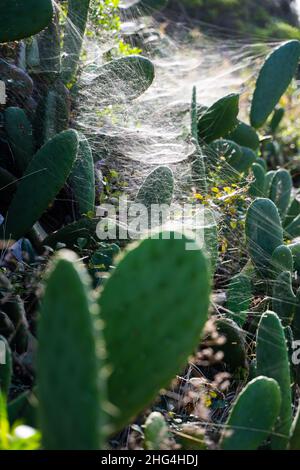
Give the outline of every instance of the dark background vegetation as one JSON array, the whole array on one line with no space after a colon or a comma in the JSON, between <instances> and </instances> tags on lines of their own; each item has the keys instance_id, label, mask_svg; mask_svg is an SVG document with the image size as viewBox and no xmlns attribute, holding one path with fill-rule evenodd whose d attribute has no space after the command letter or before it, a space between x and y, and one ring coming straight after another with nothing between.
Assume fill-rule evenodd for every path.
<instances>
[{"instance_id":1,"label":"dark background vegetation","mask_svg":"<svg viewBox=\"0 0 300 470\"><path fill-rule=\"evenodd\" d=\"M182 21L187 17L194 18L200 21L213 24L230 31L233 34L245 34L251 36L258 36L264 38L300 38L299 23L294 0L170 0L168 7L165 13L172 16L175 20Z\"/></svg>"}]
</instances>

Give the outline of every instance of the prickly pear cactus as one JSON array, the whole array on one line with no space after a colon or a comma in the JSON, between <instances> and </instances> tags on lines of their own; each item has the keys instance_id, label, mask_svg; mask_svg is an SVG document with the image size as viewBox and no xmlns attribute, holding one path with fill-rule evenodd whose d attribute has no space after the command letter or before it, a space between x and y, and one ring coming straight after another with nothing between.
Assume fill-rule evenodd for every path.
<instances>
[{"instance_id":1,"label":"prickly pear cactus","mask_svg":"<svg viewBox=\"0 0 300 470\"><path fill-rule=\"evenodd\" d=\"M64 58L62 66L62 74L64 82L67 83L73 78L77 70L81 50L89 12L90 0L68 0L68 14L65 34L64 37Z\"/></svg>"},{"instance_id":2,"label":"prickly pear cactus","mask_svg":"<svg viewBox=\"0 0 300 470\"><path fill-rule=\"evenodd\" d=\"M292 179L290 174L286 169L282 169L277 171L272 179L270 190L270 198L276 205L278 209L280 216L284 220L287 211L290 203L291 194L292 190Z\"/></svg>"},{"instance_id":3,"label":"prickly pear cactus","mask_svg":"<svg viewBox=\"0 0 300 470\"><path fill-rule=\"evenodd\" d=\"M291 325L294 317L296 305L296 297L293 291L292 284L292 279L291 272L285 271L281 272L275 280L273 286L272 307L273 311L277 313L284 326Z\"/></svg>"},{"instance_id":4,"label":"prickly pear cactus","mask_svg":"<svg viewBox=\"0 0 300 470\"><path fill-rule=\"evenodd\" d=\"M204 211L204 228L203 235L204 247L207 254L210 262L211 271L212 277L217 269L218 259L218 251L219 247L218 234L218 227L216 219L214 214L212 210L205 208Z\"/></svg>"},{"instance_id":5,"label":"prickly pear cactus","mask_svg":"<svg viewBox=\"0 0 300 470\"><path fill-rule=\"evenodd\" d=\"M9 142L13 152L16 166L21 175L24 173L34 154L34 143L32 126L23 110L15 107L9 107L4 111L5 126L5 130L8 136Z\"/></svg>"},{"instance_id":6,"label":"prickly pear cactus","mask_svg":"<svg viewBox=\"0 0 300 470\"><path fill-rule=\"evenodd\" d=\"M250 184L249 191L249 195L253 197L264 197L265 195L265 177L266 173L263 167L258 163L254 163L251 168L254 177L254 181Z\"/></svg>"},{"instance_id":7,"label":"prickly pear cactus","mask_svg":"<svg viewBox=\"0 0 300 470\"><path fill-rule=\"evenodd\" d=\"M228 311L226 315L228 317L235 321L241 328L245 323L252 299L252 290L251 281L249 277L243 273L239 273L230 280L227 291L227 298L226 307Z\"/></svg>"},{"instance_id":8,"label":"prickly pear cactus","mask_svg":"<svg viewBox=\"0 0 300 470\"><path fill-rule=\"evenodd\" d=\"M61 41L59 21L59 11L56 5L54 16L48 27L37 36L38 59L38 67L32 69L31 73L38 72L42 76L43 80L51 84L59 76L61 69Z\"/></svg>"},{"instance_id":9,"label":"prickly pear cactus","mask_svg":"<svg viewBox=\"0 0 300 470\"><path fill-rule=\"evenodd\" d=\"M237 126L227 137L230 141L231 140L235 142L240 146L249 148L255 151L259 148L259 138L254 128L243 122L239 122Z\"/></svg>"},{"instance_id":10,"label":"prickly pear cactus","mask_svg":"<svg viewBox=\"0 0 300 470\"><path fill-rule=\"evenodd\" d=\"M119 104L122 102L127 102L137 98L145 92L149 88L153 81L155 76L155 71L153 63L148 59L142 56L136 55L132 55L116 59L101 66L92 72L93 76L87 85L90 92L93 92L93 88L97 87L97 95L99 95L99 90L104 90L100 98L101 105Z\"/></svg>"},{"instance_id":11,"label":"prickly pear cactus","mask_svg":"<svg viewBox=\"0 0 300 470\"><path fill-rule=\"evenodd\" d=\"M210 274L207 261L201 250L186 250L189 238L174 239L178 234L171 233L171 239L162 239L163 233L159 239L146 239L127 253L119 263L106 283L100 298L100 312L105 324L104 337L107 348L107 362L112 372L108 379L108 399L120 412L113 417L113 425L118 429L135 417L156 395L161 388L167 385L184 364L187 357L198 343L202 330L207 318L210 288Z\"/></svg>"},{"instance_id":12,"label":"prickly pear cactus","mask_svg":"<svg viewBox=\"0 0 300 470\"><path fill-rule=\"evenodd\" d=\"M297 195L290 203L283 223L284 227L286 227L291 223L292 223L295 218L300 215L300 203L298 200Z\"/></svg>"},{"instance_id":13,"label":"prickly pear cactus","mask_svg":"<svg viewBox=\"0 0 300 470\"><path fill-rule=\"evenodd\" d=\"M264 193L267 197L268 196L270 195L270 191L273 179L275 175L276 171L270 170L272 171L268 171L265 175L265 186Z\"/></svg>"},{"instance_id":14,"label":"prickly pear cactus","mask_svg":"<svg viewBox=\"0 0 300 470\"><path fill-rule=\"evenodd\" d=\"M12 357L10 348L8 343L6 339L2 336L0 336L0 392L7 396L10 386L12 374Z\"/></svg>"},{"instance_id":15,"label":"prickly pear cactus","mask_svg":"<svg viewBox=\"0 0 300 470\"><path fill-rule=\"evenodd\" d=\"M51 234L44 240L43 244L52 248L56 248L58 244L63 243L67 248L72 249L76 245L79 238L85 238L87 241L87 249L96 239L96 231L99 220L98 218L93 218L85 217L77 221L67 225L55 232Z\"/></svg>"},{"instance_id":16,"label":"prickly pear cactus","mask_svg":"<svg viewBox=\"0 0 300 470\"><path fill-rule=\"evenodd\" d=\"M74 163L77 155L78 145L78 133L72 129L61 133L55 137L41 148L33 158L28 166L23 179L20 183L9 208L5 228L5 237L18 239L25 235L28 230L36 223L40 216L45 212L65 183Z\"/></svg>"},{"instance_id":17,"label":"prickly pear cactus","mask_svg":"<svg viewBox=\"0 0 300 470\"><path fill-rule=\"evenodd\" d=\"M166 449L166 445L169 439L169 433L167 424L162 414L158 412L152 412L148 417L145 423L144 432L145 445L145 449L153 451L156 450L162 450Z\"/></svg>"},{"instance_id":18,"label":"prickly pear cactus","mask_svg":"<svg viewBox=\"0 0 300 470\"><path fill-rule=\"evenodd\" d=\"M40 129L41 144L47 143L47 141L53 138L58 134L68 128L69 120L69 101L68 90L60 80L56 80L51 87L49 87L46 95L42 101L39 110L41 114L41 123L35 123L38 130ZM37 114L36 118L40 118L39 114Z\"/></svg>"},{"instance_id":19,"label":"prickly pear cactus","mask_svg":"<svg viewBox=\"0 0 300 470\"><path fill-rule=\"evenodd\" d=\"M219 138L224 137L238 125L237 117L239 110L239 95L232 94L227 96L226 96L215 103L201 115L198 121L198 137L199 143L210 143Z\"/></svg>"},{"instance_id":20,"label":"prickly pear cactus","mask_svg":"<svg viewBox=\"0 0 300 470\"><path fill-rule=\"evenodd\" d=\"M291 273L293 272L294 264L293 257L291 249L287 246L285 245L281 245L275 249L272 255L272 267L275 279L280 273L284 271L288 271Z\"/></svg>"},{"instance_id":21,"label":"prickly pear cactus","mask_svg":"<svg viewBox=\"0 0 300 470\"><path fill-rule=\"evenodd\" d=\"M172 201L173 194L174 188L174 183L173 172L169 167L165 166L159 166L150 173L140 188L136 197L135 202L142 204L149 210L152 204L165 204L170 205Z\"/></svg>"},{"instance_id":22,"label":"prickly pear cactus","mask_svg":"<svg viewBox=\"0 0 300 470\"><path fill-rule=\"evenodd\" d=\"M23 1L1 0L0 11L0 43L14 41L32 36L45 28L51 21L53 14L53 7L52 0L29 0Z\"/></svg>"},{"instance_id":23,"label":"prickly pear cactus","mask_svg":"<svg viewBox=\"0 0 300 470\"><path fill-rule=\"evenodd\" d=\"M194 85L192 94L191 111L191 134L193 139L197 142L198 142L198 125L197 100L197 91L195 86Z\"/></svg>"},{"instance_id":24,"label":"prickly pear cactus","mask_svg":"<svg viewBox=\"0 0 300 470\"><path fill-rule=\"evenodd\" d=\"M233 168L239 173L248 173L249 170L256 161L257 159L256 153L250 148L246 147L240 147L241 151L242 154L240 158L231 158L228 163Z\"/></svg>"},{"instance_id":25,"label":"prickly pear cactus","mask_svg":"<svg viewBox=\"0 0 300 470\"><path fill-rule=\"evenodd\" d=\"M288 443L290 430L292 422L291 384L290 379L290 368L286 340L284 330L280 320L276 313L268 311L262 315L257 332L257 347L256 351L257 361L257 370L259 375L264 375L277 381L281 391L282 398L278 422L276 424L274 433L271 437L271 445L272 449L286 449Z\"/></svg>"},{"instance_id":26,"label":"prickly pear cactus","mask_svg":"<svg viewBox=\"0 0 300 470\"><path fill-rule=\"evenodd\" d=\"M275 108L270 124L270 128L273 134L275 134L285 114L285 109L281 107L280 107L276 109Z\"/></svg>"},{"instance_id":27,"label":"prickly pear cactus","mask_svg":"<svg viewBox=\"0 0 300 470\"><path fill-rule=\"evenodd\" d=\"M94 164L92 152L88 140L81 134L78 149L78 155L71 173L70 178L75 200L78 206L78 210L81 215L86 214L95 210L95 187Z\"/></svg>"},{"instance_id":28,"label":"prickly pear cactus","mask_svg":"<svg viewBox=\"0 0 300 470\"><path fill-rule=\"evenodd\" d=\"M246 233L247 242L251 259L258 272L263 276L268 277L272 271L271 260L273 252L278 246L283 245L283 232L278 211L274 203L268 199L258 198L252 203L247 212L245 229Z\"/></svg>"},{"instance_id":29,"label":"prickly pear cactus","mask_svg":"<svg viewBox=\"0 0 300 470\"><path fill-rule=\"evenodd\" d=\"M281 396L280 389L277 382L272 379L261 376L249 382L239 395L231 411L225 427L221 441L221 450L256 450L271 433L280 411L281 401ZM266 397L268 402L268 406L266 406Z\"/></svg>"},{"instance_id":30,"label":"prickly pear cactus","mask_svg":"<svg viewBox=\"0 0 300 470\"><path fill-rule=\"evenodd\" d=\"M45 291L42 302L38 332L39 343L37 357L37 375L40 417L44 448L54 450L93 450L101 448L105 421L103 406L105 399L105 380L101 369L103 348L97 315L98 311L91 293L90 281L86 272L74 253L62 249L56 257L47 276Z\"/></svg>"},{"instance_id":31,"label":"prickly pear cactus","mask_svg":"<svg viewBox=\"0 0 300 470\"><path fill-rule=\"evenodd\" d=\"M260 72L253 97L250 117L252 126L258 128L263 125L288 87L296 72L300 56L300 42L296 39L282 44L271 53L266 60Z\"/></svg>"},{"instance_id":32,"label":"prickly pear cactus","mask_svg":"<svg viewBox=\"0 0 300 470\"><path fill-rule=\"evenodd\" d=\"M193 161L191 165L192 179L196 186L199 191L203 194L207 194L207 181L206 172L205 157L203 151L199 145L197 140L194 140L194 144L196 149L193 155Z\"/></svg>"},{"instance_id":33,"label":"prickly pear cactus","mask_svg":"<svg viewBox=\"0 0 300 470\"><path fill-rule=\"evenodd\" d=\"M300 215L299 213L285 228L285 233L288 238L293 239L300 236Z\"/></svg>"}]
</instances>

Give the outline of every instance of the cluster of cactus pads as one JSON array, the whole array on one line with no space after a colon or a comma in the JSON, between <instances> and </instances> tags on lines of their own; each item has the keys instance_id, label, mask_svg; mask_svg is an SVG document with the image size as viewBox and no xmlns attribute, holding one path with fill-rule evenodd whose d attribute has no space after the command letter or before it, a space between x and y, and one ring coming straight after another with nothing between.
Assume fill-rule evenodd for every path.
<instances>
[{"instance_id":1,"label":"cluster of cactus pads","mask_svg":"<svg viewBox=\"0 0 300 470\"><path fill-rule=\"evenodd\" d=\"M3 113L4 132L1 138L4 144L4 152L0 162L1 214L6 217L2 227L1 239L16 240L26 236L37 241L39 237L33 236L36 231L36 224L43 218L42 224L43 232L49 232L47 211L52 207L63 206L57 200L58 194L64 194L76 204L73 208L74 220L79 225L70 227L68 234L85 224L87 214L91 217L95 212L96 193L95 184L94 158L87 137L69 128L70 120L71 87L77 88L76 76L87 22L90 1L68 0L68 16L65 27L63 43L58 9L51 0L35 1L26 2L3 2L0 7L0 43L20 39L17 65L0 58L0 79L6 85L7 105ZM103 107L114 102L133 100L146 91L154 79L154 68L151 61L141 56L132 55L114 60L101 66L94 67L93 80L89 87L101 86L103 90ZM58 209L63 211L61 220L55 228L59 230L67 222L71 208L62 208ZM109 91L112 83L116 86ZM89 86L82 82L82 87ZM27 10L32 11L29 16Z\"/></svg>"},{"instance_id":2,"label":"cluster of cactus pads","mask_svg":"<svg viewBox=\"0 0 300 470\"><path fill-rule=\"evenodd\" d=\"M100 449L105 447L110 437L130 423L153 402L161 389L168 386L176 374L181 374L189 356L198 348L209 315L211 287L218 267L219 231L217 214L206 205L202 207L204 218L200 228L204 244L189 251L186 245L196 238L194 234L159 231L157 236L127 247L115 262L119 244L92 243L98 221L95 216L97 172L88 136L70 128L71 116L80 87L103 90L101 108L137 99L154 81L154 65L149 59L135 54L100 65L89 65L90 79L88 83L78 81L83 43L91 0L68 0L67 20L63 26L56 3L50 0L2 1L0 7L0 43L19 40L16 61L0 59L0 80L5 83L8 105L1 107L0 212L3 216L1 240L16 240L27 254L30 267L46 246L55 252L44 277L44 285L38 309L37 386L7 403L10 421L20 418L41 428L44 449ZM190 138L194 146L189 173L191 185L205 198L210 192L215 164L223 168L231 183L246 181L248 207L245 223L245 239L250 261L228 281L225 306L214 320L215 332L226 341L211 345L213 353L222 355L223 369L243 384L230 407L226 422L222 423L217 446L223 450L300 449L300 406L293 414L299 371L292 360L294 340L300 341L300 243L294 240L300 233L300 202L294 193L291 173L278 167L271 169L263 155L260 131L268 121L268 129L275 135L285 111L277 105L294 77L300 57L300 41L290 41L281 45L270 54L260 71L251 105L250 124L239 120L239 94L229 94L207 107L198 105L196 87L192 93ZM0 391L8 397L12 379L14 355L24 355L33 340L20 292L0 273L0 346L5 348L5 361L0 362ZM134 197L134 202L149 209L152 205L171 206L176 188L173 168L162 164L151 170ZM143 427L145 449L162 450L173 438L164 415L156 411L148 416ZM125 19L165 7L166 0L140 0L120 9ZM250 314L256 294L265 301L253 320ZM111 272L97 280L98 272L109 271L112 266ZM82 256L85 247L90 249L89 256ZM60 216L53 219L53 208Z\"/></svg>"},{"instance_id":3,"label":"cluster of cactus pads","mask_svg":"<svg viewBox=\"0 0 300 470\"><path fill-rule=\"evenodd\" d=\"M177 240L174 233L170 240L164 240L163 235L157 240L146 239L125 254L106 283L100 295L92 291L85 269L71 251L60 251L48 272L45 292L40 312L38 362L38 385L39 407L44 444L47 449L96 449L103 446L103 439L128 423L151 402L160 389L165 386L184 365L186 359L198 342L208 314L210 287L209 265L201 250L190 252L185 250L186 239ZM157 277L150 276L153 271L159 273ZM73 431L80 427L75 439ZM69 393L70 387L73 391L71 398ZM62 282L66 288L61 289Z\"/></svg>"}]
</instances>

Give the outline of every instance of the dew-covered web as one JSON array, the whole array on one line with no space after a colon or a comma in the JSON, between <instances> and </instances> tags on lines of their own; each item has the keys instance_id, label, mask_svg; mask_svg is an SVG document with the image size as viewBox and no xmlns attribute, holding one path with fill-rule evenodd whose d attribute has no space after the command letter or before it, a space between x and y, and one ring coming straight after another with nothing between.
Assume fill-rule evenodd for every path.
<instances>
[{"instance_id":1,"label":"dew-covered web","mask_svg":"<svg viewBox=\"0 0 300 470\"><path fill-rule=\"evenodd\" d=\"M116 46L116 37L105 34L105 40L97 35L87 36L84 41L78 84L75 88L76 98L72 125L83 133L90 143L96 164L118 170L121 179L127 182L122 188L133 200L140 186L152 169L159 165L168 165L173 169L175 180L175 199L183 203L197 189L191 179L191 159L195 149L190 134L192 88L196 85L198 105L209 106L220 98L230 93L240 93L240 119L248 121L249 104L256 75L267 54L278 45L278 41L265 41L258 37L244 38L231 31L222 30L211 25L197 23L190 21L184 24L177 24L161 17L159 23L152 18L136 16L127 17L121 28L125 37L142 35L142 31L149 31L145 40L145 34L141 54L151 59L155 67L155 79L151 86L139 98L128 100L128 96L132 95L132 81L127 84L121 77L131 75L129 70L121 65L117 74L119 80L104 71L108 58ZM213 201L210 208L216 213L219 225L228 224L232 244L228 251L229 255L214 279L218 284L218 277L227 280L241 269L241 257L246 262L248 255L247 248L241 239L241 233L231 227ZM215 295L211 302L217 315L226 315L226 309ZM231 181L236 171L225 163L223 167L223 179ZM259 304L251 313L254 318L260 314ZM272 292L267 301L262 297L260 302L270 303ZM101 82L96 79L102 72L103 76ZM210 187L215 182L207 177ZM244 189L236 188L237 194ZM220 157L216 153L215 161ZM222 287L227 287L223 281Z\"/></svg>"}]
</instances>

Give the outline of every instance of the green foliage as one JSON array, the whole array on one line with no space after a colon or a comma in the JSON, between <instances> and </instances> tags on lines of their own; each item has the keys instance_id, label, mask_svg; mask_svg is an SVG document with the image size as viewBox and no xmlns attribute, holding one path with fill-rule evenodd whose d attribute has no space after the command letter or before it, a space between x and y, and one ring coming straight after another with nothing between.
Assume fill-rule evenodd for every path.
<instances>
[{"instance_id":1,"label":"green foliage","mask_svg":"<svg viewBox=\"0 0 300 470\"><path fill-rule=\"evenodd\" d=\"M97 315L98 311L90 289L90 283L86 272L72 252L60 251L52 265L47 277L46 287L40 313L39 332L38 362L37 366L38 376L39 409L43 436L43 443L46 449L65 450L95 450L101 448L104 430L105 416L102 405L105 401L105 383L101 365L103 348Z\"/></svg>"},{"instance_id":2,"label":"green foliage","mask_svg":"<svg viewBox=\"0 0 300 470\"><path fill-rule=\"evenodd\" d=\"M236 322L239 327L242 327L245 322L251 303L252 299L252 290L251 281L249 277L243 273L239 273L231 279L227 289L227 298L226 307L229 312L225 315L230 318Z\"/></svg>"},{"instance_id":3,"label":"green foliage","mask_svg":"<svg viewBox=\"0 0 300 470\"><path fill-rule=\"evenodd\" d=\"M160 10L166 7L168 0L136 0L130 3L128 7L120 5L121 12L125 18L131 19L140 16L152 15L156 10Z\"/></svg>"},{"instance_id":4,"label":"green foliage","mask_svg":"<svg viewBox=\"0 0 300 470\"><path fill-rule=\"evenodd\" d=\"M22 421L27 425L35 427L38 422L37 412L38 402L36 395L36 391L27 390L19 395L8 403L7 408L8 418L11 425L13 425L13 423Z\"/></svg>"},{"instance_id":5,"label":"green foliage","mask_svg":"<svg viewBox=\"0 0 300 470\"><path fill-rule=\"evenodd\" d=\"M112 32L119 32L121 25L119 15L119 0L92 0L90 4L89 18L94 25L99 28L101 32L105 31Z\"/></svg>"},{"instance_id":6,"label":"green foliage","mask_svg":"<svg viewBox=\"0 0 300 470\"><path fill-rule=\"evenodd\" d=\"M2 0L0 8L0 43L18 40L32 36L45 28L51 21L53 14L53 5L51 0L30 0L22 1Z\"/></svg>"},{"instance_id":7,"label":"green foliage","mask_svg":"<svg viewBox=\"0 0 300 470\"><path fill-rule=\"evenodd\" d=\"M271 258L274 251L278 246L283 245L283 232L280 219L277 208L271 200L263 198L258 198L252 203L247 212L245 229L247 242L250 256L253 263L257 270L262 276L267 277L272 273Z\"/></svg>"},{"instance_id":8,"label":"green foliage","mask_svg":"<svg viewBox=\"0 0 300 470\"><path fill-rule=\"evenodd\" d=\"M216 102L201 115L198 121L198 135L199 143L209 143L221 137L224 137L237 126L238 123L237 118L239 110L239 95L232 94L227 96L226 96Z\"/></svg>"},{"instance_id":9,"label":"green foliage","mask_svg":"<svg viewBox=\"0 0 300 470\"><path fill-rule=\"evenodd\" d=\"M9 208L5 228L5 237L18 239L25 235L28 230L35 224L41 215L45 212L65 183L74 163L77 155L78 143L78 136L76 132L72 130L68 130L56 136L42 147L33 158L27 168L23 178L19 185Z\"/></svg>"},{"instance_id":10,"label":"green foliage","mask_svg":"<svg viewBox=\"0 0 300 470\"><path fill-rule=\"evenodd\" d=\"M153 451L156 450L163 450L169 437L169 433L167 424L162 414L158 412L152 412L148 417L145 423L144 432L145 445L145 449Z\"/></svg>"},{"instance_id":11,"label":"green foliage","mask_svg":"<svg viewBox=\"0 0 300 470\"><path fill-rule=\"evenodd\" d=\"M238 397L232 409L228 418L221 442L221 448L224 450L257 450L263 443L270 433L271 433L280 410L281 398L280 389L277 382L272 379L261 376L251 381L242 391Z\"/></svg>"},{"instance_id":12,"label":"green foliage","mask_svg":"<svg viewBox=\"0 0 300 470\"><path fill-rule=\"evenodd\" d=\"M34 144L32 127L25 113L22 109L14 107L9 107L4 111L5 128L10 144L14 154L16 167L20 174L23 174L31 160L34 154Z\"/></svg>"},{"instance_id":13,"label":"green foliage","mask_svg":"<svg viewBox=\"0 0 300 470\"><path fill-rule=\"evenodd\" d=\"M210 275L207 262L200 250L186 250L187 238L175 239L176 234L171 234L171 239L164 241L162 233L160 239L146 239L125 255L106 283L100 299L101 315L105 323L104 334L107 350L107 361L112 371L108 379L108 395L110 402L120 411L114 418L115 429L120 429L140 412L155 397L156 393L170 381L181 369L187 357L197 344L207 317L210 288Z\"/></svg>"},{"instance_id":14,"label":"green foliage","mask_svg":"<svg viewBox=\"0 0 300 470\"><path fill-rule=\"evenodd\" d=\"M253 97L250 116L252 126L258 128L263 125L288 87L294 76L296 71L300 56L300 41L294 40L283 44L273 51L266 60L260 72Z\"/></svg>"},{"instance_id":15,"label":"green foliage","mask_svg":"<svg viewBox=\"0 0 300 470\"><path fill-rule=\"evenodd\" d=\"M41 438L40 433L34 429L28 426L20 425L16 424L11 427L8 419L6 405L4 397L0 393L0 450L36 450L40 448L40 444Z\"/></svg>"},{"instance_id":16,"label":"green foliage","mask_svg":"<svg viewBox=\"0 0 300 470\"><path fill-rule=\"evenodd\" d=\"M256 351L257 363L257 370L259 375L264 375L277 381L281 391L282 398L279 419L276 424L274 433L271 438L271 445L272 449L286 449L288 443L290 430L292 422L291 390L290 375L290 369L285 334L280 320L276 313L268 311L262 315L257 332L257 347Z\"/></svg>"}]
</instances>

